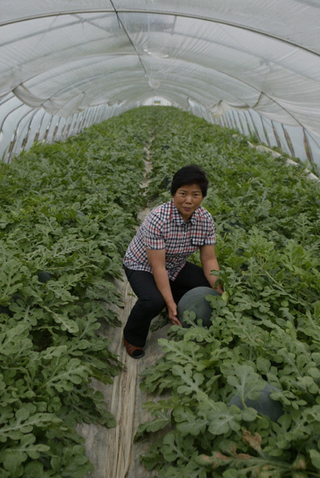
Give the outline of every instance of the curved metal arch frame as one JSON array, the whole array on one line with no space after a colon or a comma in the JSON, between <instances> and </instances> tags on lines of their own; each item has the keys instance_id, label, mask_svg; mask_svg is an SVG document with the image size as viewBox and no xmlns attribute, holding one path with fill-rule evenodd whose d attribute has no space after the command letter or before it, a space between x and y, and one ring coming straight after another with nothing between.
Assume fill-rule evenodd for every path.
<instances>
[{"instance_id":1,"label":"curved metal arch frame","mask_svg":"<svg viewBox=\"0 0 320 478\"><path fill-rule=\"evenodd\" d=\"M36 15L32 17L19 18L14 20L15 21L0 22L0 26L9 25L37 19L61 16L98 13L115 13L117 16L123 13L129 13L146 14L164 16L173 16L184 18L188 18L206 21L229 26L252 32L286 43L320 57L320 53L312 49L303 46L286 38L276 35L267 32L259 29L255 29L251 27L233 22L229 22L215 18L198 15L194 15L177 12L162 12L155 10L123 9L119 9L105 8L107 9L88 10L90 9L76 10L72 10L64 12Z\"/></svg>"},{"instance_id":2,"label":"curved metal arch frame","mask_svg":"<svg viewBox=\"0 0 320 478\"><path fill-rule=\"evenodd\" d=\"M122 13L154 14L158 16L165 15L175 17L179 17L192 18L229 26L253 32L285 43L310 53L319 57L320 53L309 48L303 46L286 38L266 32L233 22L229 22L204 16L190 15L177 12L165 12L148 10L128 9L120 9L118 10L110 8L111 9L95 10L83 10L54 13L22 18L14 21L6 22L0 22L0 26L8 24L15 24L20 22L48 17L54 17L62 15L73 15L91 13L116 13L119 22L119 15ZM278 104L273 98L269 98L268 95L264 95L267 97L285 111L293 118L297 121L295 117L281 105ZM298 122L303 129L305 131L303 125L299 122ZM18 124L19 126L23 118L21 118ZM139 57L139 53L136 50L136 52ZM121 27L125 30L124 26ZM17 133L18 125L16 131Z\"/></svg>"}]
</instances>

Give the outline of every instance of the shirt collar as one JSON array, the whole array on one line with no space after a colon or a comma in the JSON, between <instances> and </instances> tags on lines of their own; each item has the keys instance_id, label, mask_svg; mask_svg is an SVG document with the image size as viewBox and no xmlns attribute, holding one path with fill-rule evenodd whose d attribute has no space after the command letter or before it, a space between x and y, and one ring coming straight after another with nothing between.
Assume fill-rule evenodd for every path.
<instances>
[{"instance_id":1,"label":"shirt collar","mask_svg":"<svg viewBox=\"0 0 320 478\"><path fill-rule=\"evenodd\" d=\"M191 217L188 221L184 221L184 220L176 207L174 203L173 199L171 199L171 206L172 220L179 225L187 224L192 223L193 225L196 221L195 215L197 214L198 210L197 210L193 213Z\"/></svg>"}]
</instances>

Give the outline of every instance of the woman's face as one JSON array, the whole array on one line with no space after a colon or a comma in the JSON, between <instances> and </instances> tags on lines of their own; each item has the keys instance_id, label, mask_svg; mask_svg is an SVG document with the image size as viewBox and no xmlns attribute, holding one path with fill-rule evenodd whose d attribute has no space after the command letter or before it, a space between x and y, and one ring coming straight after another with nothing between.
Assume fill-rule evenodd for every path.
<instances>
[{"instance_id":1,"label":"woman's face","mask_svg":"<svg viewBox=\"0 0 320 478\"><path fill-rule=\"evenodd\" d=\"M203 197L201 189L198 184L194 184L190 185L185 185L177 189L176 193L172 196L175 205L184 220L187 221L189 220L193 213L201 204Z\"/></svg>"}]
</instances>

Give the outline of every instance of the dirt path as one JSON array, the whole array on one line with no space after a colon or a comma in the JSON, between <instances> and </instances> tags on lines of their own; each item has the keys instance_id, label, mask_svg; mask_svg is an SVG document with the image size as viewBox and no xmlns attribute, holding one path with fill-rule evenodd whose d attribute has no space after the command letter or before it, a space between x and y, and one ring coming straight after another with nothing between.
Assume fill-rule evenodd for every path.
<instances>
[{"instance_id":1,"label":"dirt path","mask_svg":"<svg viewBox=\"0 0 320 478\"><path fill-rule=\"evenodd\" d=\"M117 281L117 285L122 294L125 305L123 309L117 308L118 316L122 324L122 328L113 328L102 325L101 333L111 341L111 351L116 354L125 367L115 379L113 385L105 385L99 382L94 382L94 388L102 392L105 397L111 412L116 418L117 424L115 428L108 429L104 427L84 424L77 427L78 432L85 438L87 455L95 467L95 471L87 475L88 478L147 478L157 475L140 464L139 456L147 450L151 443L145 439L133 444L133 439L139 425L148 419L148 415L142 408L143 403L152 399L139 389L142 380L141 373L154 364L163 355L158 343L158 339L166 336L170 326L168 325L155 332L149 334L145 350L146 356L139 360L132 359L126 352L122 339L123 331L128 315L136 300L135 296L124 274L123 281ZM146 147L146 175L152 169L149 155L149 147ZM139 214L140 223L150 210L146 209ZM147 178L144 186L147 186Z\"/></svg>"},{"instance_id":2,"label":"dirt path","mask_svg":"<svg viewBox=\"0 0 320 478\"><path fill-rule=\"evenodd\" d=\"M147 450L151 442L146 440L141 440L137 443L133 443L134 436L140 423L145 422L148 418L148 414L141 408L144 402L153 399L139 389L142 380L141 373L154 364L163 355L158 343L159 338L166 337L169 325L155 332L149 334L144 358L140 360L132 359L126 352L122 339L122 331L129 313L136 299L127 280L117 282L122 291L125 303L124 309L120 309L119 317L123 327L114 329L106 327L102 329L102 334L108 337L112 343L111 350L118 355L120 360L124 364L124 368L119 375L115 377L113 385L105 385L99 382L94 382L94 388L102 392L106 398L110 410L116 418L117 426L110 429L100 426L83 424L76 428L86 440L87 455L95 467L95 471L87 475L88 478L148 478L156 475L140 465L139 456Z\"/></svg>"}]
</instances>

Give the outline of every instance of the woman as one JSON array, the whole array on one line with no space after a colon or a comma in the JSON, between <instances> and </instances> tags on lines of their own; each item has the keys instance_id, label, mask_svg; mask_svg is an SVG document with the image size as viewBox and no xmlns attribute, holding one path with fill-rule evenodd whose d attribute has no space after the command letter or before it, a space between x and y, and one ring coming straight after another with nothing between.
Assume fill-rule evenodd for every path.
<instances>
[{"instance_id":1,"label":"woman","mask_svg":"<svg viewBox=\"0 0 320 478\"><path fill-rule=\"evenodd\" d=\"M215 228L211 214L200 205L207 193L208 181L202 168L196 165L190 165L182 168L174 174L171 189L172 200L160 206L151 211L142 224L139 230L127 249L124 259L124 268L128 279L138 299L131 312L124 330L124 343L130 356L134 358L140 358L144 356L144 348L151 321L155 317L167 306L169 318L173 324L181 325L177 315L177 303L184 294L191 289L201 286L210 286L214 288L217 277L210 274L212 270L220 270L215 253ZM187 257L200 248L200 258L202 267L187 262ZM219 284L217 291L222 294L222 289Z\"/></svg>"}]
</instances>

